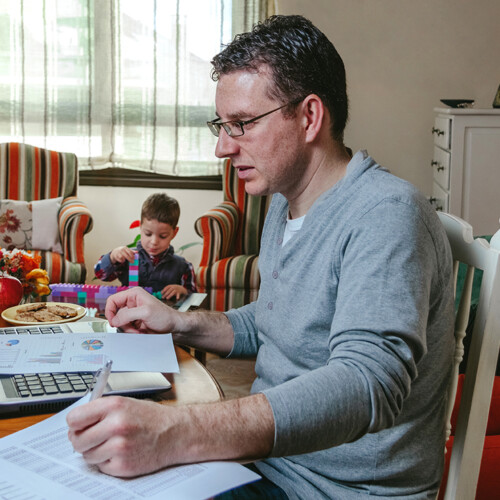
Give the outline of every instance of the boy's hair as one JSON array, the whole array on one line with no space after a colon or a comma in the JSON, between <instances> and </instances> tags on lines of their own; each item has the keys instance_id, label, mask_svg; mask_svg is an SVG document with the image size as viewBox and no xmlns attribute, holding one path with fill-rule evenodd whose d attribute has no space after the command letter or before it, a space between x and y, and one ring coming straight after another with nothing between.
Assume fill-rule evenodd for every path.
<instances>
[{"instance_id":1,"label":"boy's hair","mask_svg":"<svg viewBox=\"0 0 500 500\"><path fill-rule=\"evenodd\" d=\"M174 230L177 226L180 215L180 207L176 199L173 198L164 193L156 193L149 196L143 203L141 213L141 224L144 219L150 220L155 219L162 223L168 223Z\"/></svg>"},{"instance_id":2,"label":"boy's hair","mask_svg":"<svg viewBox=\"0 0 500 500\"><path fill-rule=\"evenodd\" d=\"M218 81L221 76L240 70L258 71L260 65L267 65L271 69L274 85L268 91L271 98L280 100L283 104L299 102L310 94L317 94L329 111L332 122L332 137L342 143L344 130L348 119L348 101L346 87L346 77L343 61L333 45L324 34L307 19L298 15L275 15L262 22L255 25L252 31L237 35L232 42L213 58L212 80ZM292 107L283 109L285 114L293 112Z\"/></svg>"}]
</instances>

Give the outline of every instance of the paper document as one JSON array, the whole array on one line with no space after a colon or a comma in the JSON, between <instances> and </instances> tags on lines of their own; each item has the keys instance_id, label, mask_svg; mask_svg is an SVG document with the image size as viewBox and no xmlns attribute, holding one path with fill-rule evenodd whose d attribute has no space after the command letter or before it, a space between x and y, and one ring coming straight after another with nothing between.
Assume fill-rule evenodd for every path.
<instances>
[{"instance_id":1,"label":"paper document","mask_svg":"<svg viewBox=\"0 0 500 500\"><path fill-rule=\"evenodd\" d=\"M156 335L102 332L90 333L65 333L45 335L0 336L0 374L95 371L109 359L113 359L113 371L137 371L171 373L179 371L177 360L171 334Z\"/></svg>"},{"instance_id":2,"label":"paper document","mask_svg":"<svg viewBox=\"0 0 500 500\"><path fill-rule=\"evenodd\" d=\"M237 486L260 479L260 476L239 464L228 462L213 462L174 467L159 472L133 479L120 479L100 473L97 468L87 465L79 453L74 453L67 436L66 414L75 406L87 401L90 396L86 396L72 406L50 418L0 440L0 498L15 498L35 500L78 500L82 499L103 500L111 499L116 500L151 499L202 500Z\"/></svg>"},{"instance_id":3,"label":"paper document","mask_svg":"<svg viewBox=\"0 0 500 500\"><path fill-rule=\"evenodd\" d=\"M203 302L207 295L206 293L193 293L190 294L182 300L182 299L176 303L177 308L179 312L184 312L188 311L192 307L196 307L200 306L202 302Z\"/></svg>"}]
</instances>

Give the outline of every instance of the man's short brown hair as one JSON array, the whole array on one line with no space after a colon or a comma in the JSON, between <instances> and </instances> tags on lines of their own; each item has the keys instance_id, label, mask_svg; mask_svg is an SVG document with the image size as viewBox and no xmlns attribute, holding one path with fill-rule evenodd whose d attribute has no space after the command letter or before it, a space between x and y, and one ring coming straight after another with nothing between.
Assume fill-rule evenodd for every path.
<instances>
[{"instance_id":1,"label":"man's short brown hair","mask_svg":"<svg viewBox=\"0 0 500 500\"><path fill-rule=\"evenodd\" d=\"M168 223L174 230L177 226L180 215L180 206L176 199L169 196L165 193L156 193L149 196L143 203L141 213L141 224L144 219L150 220L154 219L159 221L161 223Z\"/></svg>"}]
</instances>

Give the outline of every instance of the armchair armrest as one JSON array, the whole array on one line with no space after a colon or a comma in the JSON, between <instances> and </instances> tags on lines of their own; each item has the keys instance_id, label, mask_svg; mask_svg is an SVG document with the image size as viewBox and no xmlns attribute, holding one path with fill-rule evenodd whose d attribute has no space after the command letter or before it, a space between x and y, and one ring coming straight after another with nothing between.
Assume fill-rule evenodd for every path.
<instances>
[{"instance_id":1,"label":"armchair armrest","mask_svg":"<svg viewBox=\"0 0 500 500\"><path fill-rule=\"evenodd\" d=\"M63 200L59 214L59 228L64 255L67 260L71 262L75 262L84 264L84 235L92 229L93 225L93 221L91 213L85 204L76 197L72 196Z\"/></svg>"},{"instance_id":2,"label":"armchair armrest","mask_svg":"<svg viewBox=\"0 0 500 500\"><path fill-rule=\"evenodd\" d=\"M227 257L232 254L233 249L238 226L240 222L240 215L238 207L235 203L228 201L224 201L198 218L195 222L195 229L197 233L203 240L203 247L200 266L206 266L216 261Z\"/></svg>"}]
</instances>

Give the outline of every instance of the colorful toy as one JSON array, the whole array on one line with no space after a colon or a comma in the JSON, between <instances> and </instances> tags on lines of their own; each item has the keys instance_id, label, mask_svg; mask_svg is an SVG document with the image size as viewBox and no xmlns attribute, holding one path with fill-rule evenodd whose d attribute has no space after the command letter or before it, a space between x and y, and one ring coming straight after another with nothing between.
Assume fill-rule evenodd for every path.
<instances>
[{"instance_id":1,"label":"colorful toy","mask_svg":"<svg viewBox=\"0 0 500 500\"><path fill-rule=\"evenodd\" d=\"M136 250L134 253L134 262L129 264L129 285L130 287L139 286L139 260L138 253Z\"/></svg>"},{"instance_id":2,"label":"colorful toy","mask_svg":"<svg viewBox=\"0 0 500 500\"><path fill-rule=\"evenodd\" d=\"M106 300L110 296L116 293L134 287L132 286L121 286L82 284L56 283L58 284L50 284L51 295L47 296L47 301L58 302L66 302L75 303L87 307L94 307L101 311L105 309ZM145 287L143 288L157 298L161 299L161 292L153 292L152 287Z\"/></svg>"}]
</instances>

